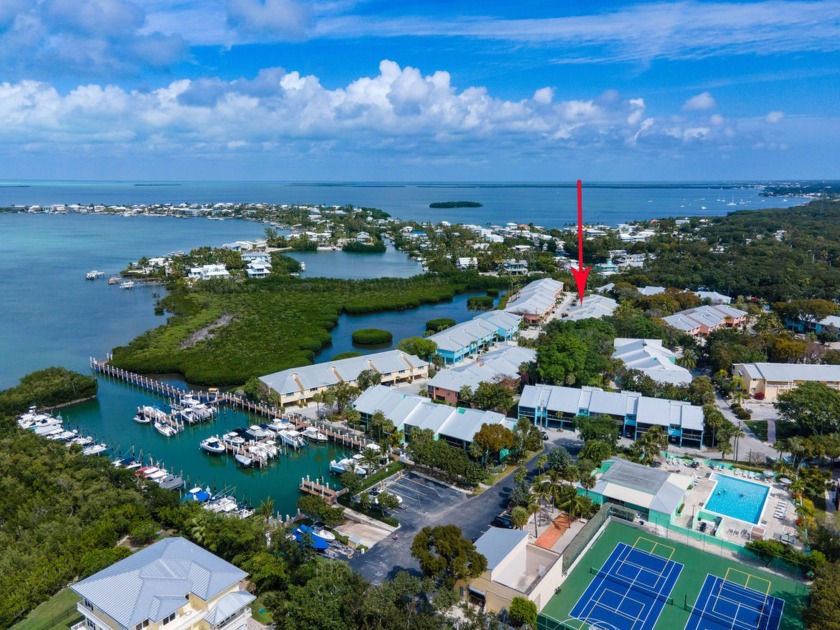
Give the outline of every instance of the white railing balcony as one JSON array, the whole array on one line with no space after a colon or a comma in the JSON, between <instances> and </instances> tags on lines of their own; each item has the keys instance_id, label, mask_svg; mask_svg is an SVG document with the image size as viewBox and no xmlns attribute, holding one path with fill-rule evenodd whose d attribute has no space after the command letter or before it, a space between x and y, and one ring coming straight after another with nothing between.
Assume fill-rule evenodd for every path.
<instances>
[{"instance_id":1,"label":"white railing balcony","mask_svg":"<svg viewBox=\"0 0 840 630\"><path fill-rule=\"evenodd\" d=\"M96 615L94 611L84 605L83 601L79 601L77 604L77 611L89 619L96 623L97 627L105 629L109 629L113 627L112 625ZM85 628L86 626L85 620L72 627L74 630L78 628Z\"/></svg>"}]
</instances>

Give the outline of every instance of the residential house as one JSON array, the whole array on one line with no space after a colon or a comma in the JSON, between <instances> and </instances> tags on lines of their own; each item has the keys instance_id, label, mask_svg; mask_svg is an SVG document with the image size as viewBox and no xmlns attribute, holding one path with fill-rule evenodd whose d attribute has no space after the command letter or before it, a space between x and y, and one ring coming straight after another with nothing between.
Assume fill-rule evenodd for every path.
<instances>
[{"instance_id":1,"label":"residential house","mask_svg":"<svg viewBox=\"0 0 840 630\"><path fill-rule=\"evenodd\" d=\"M267 262L263 259L256 259L249 262L246 269L246 273L249 278L264 278L270 276L272 268L270 262Z\"/></svg>"},{"instance_id":2,"label":"residential house","mask_svg":"<svg viewBox=\"0 0 840 630\"><path fill-rule=\"evenodd\" d=\"M660 383L667 383L675 385L689 385L693 379L692 374L686 369L676 364L676 354L664 347L661 339L641 339L615 338L614 343L614 352L611 358L621 360L628 369L637 370L656 381Z\"/></svg>"},{"instance_id":3,"label":"residential house","mask_svg":"<svg viewBox=\"0 0 840 630\"><path fill-rule=\"evenodd\" d=\"M603 295L589 295L584 298L583 303L573 307L568 310L564 317L570 321L576 321L591 318L599 318L610 316L614 313L618 305L616 301Z\"/></svg>"},{"instance_id":4,"label":"residential house","mask_svg":"<svg viewBox=\"0 0 840 630\"><path fill-rule=\"evenodd\" d=\"M560 282L549 278L545 278L529 283L509 299L504 312L513 313L520 316L531 325L542 321L555 311L557 301L562 295L564 284Z\"/></svg>"},{"instance_id":5,"label":"residential house","mask_svg":"<svg viewBox=\"0 0 840 630\"><path fill-rule=\"evenodd\" d=\"M249 605L256 597L245 590L246 572L183 538L175 537L162 540L71 586L72 590L83 598L76 607L85 619L74 625L71 630L93 629L98 630L244 630L251 616Z\"/></svg>"},{"instance_id":6,"label":"residential house","mask_svg":"<svg viewBox=\"0 0 840 630\"><path fill-rule=\"evenodd\" d=\"M360 373L369 370L379 374L383 384L388 385L403 382L412 382L418 378L428 377L428 363L413 355L407 354L397 349L384 352L294 368L260 377L260 381L280 396L280 404L284 406L297 404L310 401L315 394L325 391L341 382L356 385Z\"/></svg>"},{"instance_id":7,"label":"residential house","mask_svg":"<svg viewBox=\"0 0 840 630\"><path fill-rule=\"evenodd\" d=\"M765 363L740 363L733 365L732 372L739 377L743 380L742 390L752 397L769 401L776 401L780 394L790 391L805 382L820 382L840 392L840 365L832 365Z\"/></svg>"},{"instance_id":8,"label":"residential house","mask_svg":"<svg viewBox=\"0 0 840 630\"><path fill-rule=\"evenodd\" d=\"M523 363L530 363L536 360L536 350L515 346L504 346L479 356L475 362L464 366L440 370L429 382L427 386L428 396L434 400L454 405L459 402L459 392L464 387L468 387L474 392L482 382L501 382L507 384L511 389L518 390L521 380L519 368Z\"/></svg>"},{"instance_id":9,"label":"residential house","mask_svg":"<svg viewBox=\"0 0 840 630\"><path fill-rule=\"evenodd\" d=\"M188 275L189 278L203 280L231 278L229 273L223 264L209 264L201 266L191 268Z\"/></svg>"},{"instance_id":10,"label":"residential house","mask_svg":"<svg viewBox=\"0 0 840 630\"><path fill-rule=\"evenodd\" d=\"M475 355L485 350L497 342L511 340L517 335L522 318L515 314L502 311L489 311L479 315L468 321L451 327L427 338L437 343L437 354L441 356L446 365L453 365L467 357Z\"/></svg>"},{"instance_id":11,"label":"residential house","mask_svg":"<svg viewBox=\"0 0 840 630\"><path fill-rule=\"evenodd\" d=\"M812 317L793 320L786 318L784 322L786 327L800 333L811 333L820 334L824 333L835 334L840 334L840 316L832 315L819 320Z\"/></svg>"},{"instance_id":12,"label":"residential house","mask_svg":"<svg viewBox=\"0 0 840 630\"><path fill-rule=\"evenodd\" d=\"M638 288L638 292L643 296L651 296L661 294L666 291L665 287L657 286L646 286Z\"/></svg>"},{"instance_id":13,"label":"residential house","mask_svg":"<svg viewBox=\"0 0 840 630\"><path fill-rule=\"evenodd\" d=\"M526 417L539 426L574 429L574 419L578 416L592 416L607 415L615 421L621 436L635 439L656 425L662 428L672 443L691 446L702 446L704 419L702 408L683 401L646 397L636 392L608 392L599 388L585 387L580 389L548 385L525 385L518 407L518 418Z\"/></svg>"},{"instance_id":14,"label":"residential house","mask_svg":"<svg viewBox=\"0 0 840 630\"><path fill-rule=\"evenodd\" d=\"M685 310L663 318L666 323L680 331L696 336L705 336L717 329L725 327L737 327L744 324L749 313L724 304L718 305L708 305Z\"/></svg>"},{"instance_id":15,"label":"residential house","mask_svg":"<svg viewBox=\"0 0 840 630\"><path fill-rule=\"evenodd\" d=\"M458 257L456 260L456 267L460 270L477 269L478 264L477 262L477 258L473 257Z\"/></svg>"},{"instance_id":16,"label":"residential house","mask_svg":"<svg viewBox=\"0 0 840 630\"><path fill-rule=\"evenodd\" d=\"M713 305L728 304L732 303L732 298L729 296L721 294L715 291L699 291L701 290L692 292L704 301L708 300L709 303Z\"/></svg>"},{"instance_id":17,"label":"residential house","mask_svg":"<svg viewBox=\"0 0 840 630\"><path fill-rule=\"evenodd\" d=\"M509 275L526 275L528 272L528 265L526 260L522 259L522 260L511 259L503 262L500 271L501 273Z\"/></svg>"},{"instance_id":18,"label":"residential house","mask_svg":"<svg viewBox=\"0 0 840 630\"><path fill-rule=\"evenodd\" d=\"M546 605L564 579L562 557L558 554L530 543L528 531L491 527L475 541L476 550L487 559L487 568L482 575L467 582L457 582L456 587L462 599L480 607L489 612L498 614L508 610L515 597L524 597L534 602L539 611Z\"/></svg>"},{"instance_id":19,"label":"residential house","mask_svg":"<svg viewBox=\"0 0 840 630\"><path fill-rule=\"evenodd\" d=\"M427 429L431 430L436 439L442 439L454 446L465 449L469 447L475 435L484 424L499 424L513 431L516 425L516 420L506 417L501 413L464 408L457 408L435 403L427 398L410 394L378 384L365 390L352 405L359 412L363 422L368 423L376 411L381 411L394 425L397 430L403 431L407 442L411 441L412 431ZM500 457L504 457L508 454L503 451Z\"/></svg>"}]
</instances>

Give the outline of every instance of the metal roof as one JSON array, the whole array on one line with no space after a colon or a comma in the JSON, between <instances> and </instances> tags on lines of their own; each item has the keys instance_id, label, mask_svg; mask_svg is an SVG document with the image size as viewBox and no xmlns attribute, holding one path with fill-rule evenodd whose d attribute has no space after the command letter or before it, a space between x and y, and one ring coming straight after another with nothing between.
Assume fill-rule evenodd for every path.
<instances>
[{"instance_id":1,"label":"metal roof","mask_svg":"<svg viewBox=\"0 0 840 630\"><path fill-rule=\"evenodd\" d=\"M584 300L582 305L575 306L569 309L566 319L574 321L591 318L600 318L612 315L617 307L617 302L610 298L600 295L588 295Z\"/></svg>"},{"instance_id":2,"label":"metal roof","mask_svg":"<svg viewBox=\"0 0 840 630\"><path fill-rule=\"evenodd\" d=\"M257 598L253 595L245 591L236 591L227 594L221 598L213 605L205 616L204 621L213 626L218 626L229 617L235 614Z\"/></svg>"},{"instance_id":3,"label":"metal roof","mask_svg":"<svg viewBox=\"0 0 840 630\"><path fill-rule=\"evenodd\" d=\"M406 424L419 429L430 429L438 436L448 437L470 443L483 424L500 424L512 430L517 420L505 417L502 413L472 409L451 407L447 405L436 404L427 398L409 394L379 384L364 391L352 405L360 413L371 415L380 410L399 429L404 429Z\"/></svg>"},{"instance_id":4,"label":"metal roof","mask_svg":"<svg viewBox=\"0 0 840 630\"><path fill-rule=\"evenodd\" d=\"M384 376L404 370L423 367L426 363L418 357L396 350L389 351L293 368L260 377L260 380L273 390L282 395L288 395L307 390L335 385L341 381L355 381L363 370L372 370Z\"/></svg>"},{"instance_id":5,"label":"metal roof","mask_svg":"<svg viewBox=\"0 0 840 630\"><path fill-rule=\"evenodd\" d=\"M708 305L682 311L663 318L666 323L679 330L688 331L695 329L701 326L712 328L720 326L724 324L727 318L737 319L746 316L746 312L724 304L717 305Z\"/></svg>"},{"instance_id":6,"label":"metal roof","mask_svg":"<svg viewBox=\"0 0 840 630\"><path fill-rule=\"evenodd\" d=\"M492 571L524 540L528 538L528 532L524 530L491 527L484 534L475 541L476 550L487 559L487 566L488 570Z\"/></svg>"},{"instance_id":7,"label":"metal roof","mask_svg":"<svg viewBox=\"0 0 840 630\"><path fill-rule=\"evenodd\" d=\"M840 365L793 364L777 363L747 363L743 364L736 364L733 369L737 370L743 369L754 379L762 379L773 382L782 382L786 383L802 381L829 382L840 382Z\"/></svg>"},{"instance_id":8,"label":"metal roof","mask_svg":"<svg viewBox=\"0 0 840 630\"><path fill-rule=\"evenodd\" d=\"M73 585L73 590L124 627L131 628L148 619L157 622L186 605L190 592L206 602L248 576L244 571L183 538L176 537L162 540Z\"/></svg>"},{"instance_id":9,"label":"metal roof","mask_svg":"<svg viewBox=\"0 0 840 630\"><path fill-rule=\"evenodd\" d=\"M581 410L588 415L606 414L624 417L634 414L638 423L664 426L677 425L682 428L703 431L703 412L701 407L692 405L688 402L646 397L636 392L605 392L599 388L585 387L580 389L540 384L524 386L519 406L578 416Z\"/></svg>"},{"instance_id":10,"label":"metal roof","mask_svg":"<svg viewBox=\"0 0 840 630\"><path fill-rule=\"evenodd\" d=\"M614 343L615 350L611 358L622 360L627 368L640 371L656 381L681 385L689 384L693 377L688 370L674 363L675 354L663 346L661 339L641 339L615 338Z\"/></svg>"},{"instance_id":11,"label":"metal roof","mask_svg":"<svg viewBox=\"0 0 840 630\"><path fill-rule=\"evenodd\" d=\"M479 356L475 362L463 366L441 370L428 382L430 386L458 392L463 386L467 386L474 390L482 382L493 382L499 379L519 379L519 366L523 363L529 363L534 361L536 357L536 350L517 346L503 346L498 349Z\"/></svg>"},{"instance_id":12,"label":"metal roof","mask_svg":"<svg viewBox=\"0 0 840 630\"><path fill-rule=\"evenodd\" d=\"M593 491L610 497L619 499L666 514L671 514L678 508L684 497L688 485L691 481L688 477L653 468L618 458L612 458L607 462L611 462L609 469L601 475Z\"/></svg>"},{"instance_id":13,"label":"metal roof","mask_svg":"<svg viewBox=\"0 0 840 630\"><path fill-rule=\"evenodd\" d=\"M512 300L508 302L504 310L511 313L534 315L542 315L551 309L556 303L557 298L563 289L563 283L549 278L544 278L530 283L521 289Z\"/></svg>"}]
</instances>

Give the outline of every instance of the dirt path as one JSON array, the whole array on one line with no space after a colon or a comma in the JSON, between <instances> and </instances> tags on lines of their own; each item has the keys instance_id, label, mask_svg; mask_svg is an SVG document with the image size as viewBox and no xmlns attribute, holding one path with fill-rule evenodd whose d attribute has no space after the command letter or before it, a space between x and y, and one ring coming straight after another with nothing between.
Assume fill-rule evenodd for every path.
<instances>
[{"instance_id":1,"label":"dirt path","mask_svg":"<svg viewBox=\"0 0 840 630\"><path fill-rule=\"evenodd\" d=\"M187 349L194 346L200 342L212 338L214 334L214 331L229 324L233 319L233 315L225 313L214 322L194 333L179 346L181 350Z\"/></svg>"}]
</instances>

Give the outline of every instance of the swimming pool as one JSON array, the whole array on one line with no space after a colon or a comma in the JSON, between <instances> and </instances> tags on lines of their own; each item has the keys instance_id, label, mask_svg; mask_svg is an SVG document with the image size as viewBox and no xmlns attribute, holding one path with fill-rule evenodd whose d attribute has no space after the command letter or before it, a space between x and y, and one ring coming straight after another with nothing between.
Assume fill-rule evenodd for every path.
<instances>
[{"instance_id":1,"label":"swimming pool","mask_svg":"<svg viewBox=\"0 0 840 630\"><path fill-rule=\"evenodd\" d=\"M704 509L718 514L754 524L758 524L770 489L768 486L717 473L711 476L716 484Z\"/></svg>"}]
</instances>

